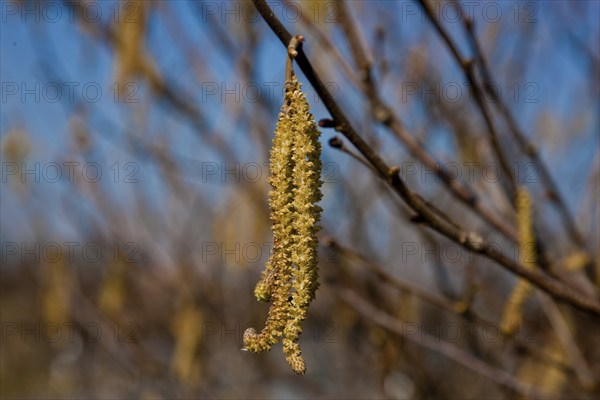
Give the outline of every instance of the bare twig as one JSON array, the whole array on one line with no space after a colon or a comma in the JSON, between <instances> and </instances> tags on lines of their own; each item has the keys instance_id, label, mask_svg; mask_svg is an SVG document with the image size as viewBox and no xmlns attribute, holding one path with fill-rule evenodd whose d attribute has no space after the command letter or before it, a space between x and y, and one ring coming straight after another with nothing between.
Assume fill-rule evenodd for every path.
<instances>
[{"instance_id":1,"label":"bare twig","mask_svg":"<svg viewBox=\"0 0 600 400\"><path fill-rule=\"evenodd\" d=\"M575 341L567 322L561 313L559 308L553 300L545 294L538 292L538 298L546 315L551 323L552 327L572 364L578 378L582 385L588 389L593 389L596 384L593 373L592 373Z\"/></svg>"},{"instance_id":2,"label":"bare twig","mask_svg":"<svg viewBox=\"0 0 600 400\"><path fill-rule=\"evenodd\" d=\"M516 184L513 172L510 167L509 160L501 145L499 136L486 103L482 92L477 83L474 72L474 62L462 56L456 45L448 33L438 20L430 5L424 0L418 0L418 2L444 42L450 51L453 57L462 70L469 84L487 127L491 145L499 161L504 174L507 178L505 182L506 186L505 188L511 199L514 198Z\"/></svg>"},{"instance_id":3,"label":"bare twig","mask_svg":"<svg viewBox=\"0 0 600 400\"><path fill-rule=\"evenodd\" d=\"M458 301L436 296L408 282L401 280L388 272L365 256L340 244L332 238L327 238L325 241L327 245L343 258L345 257L354 258L358 260L372 271L385 283L400 290L411 294L419 298L432 305L465 319L467 321L483 326L493 325L494 322L483 316L472 307L472 298L475 292L475 284L468 285L462 299ZM569 364L562 360L555 357L543 349L516 339L514 333L506 334L500 331L508 341L514 345L517 350L526 352L530 355L537 358L545 364L549 364L567 373L571 373L575 372L574 368Z\"/></svg>"},{"instance_id":4,"label":"bare twig","mask_svg":"<svg viewBox=\"0 0 600 400\"><path fill-rule=\"evenodd\" d=\"M408 282L406 282L394 276L360 254L348 248L342 246L332 239L328 241L328 245L342 255L355 258L365 265L383 281L392 286L400 290L411 294L431 304L444 309L453 313L460 313L464 308L464 303L460 301L455 301L437 296L432 294L426 290Z\"/></svg>"},{"instance_id":5,"label":"bare twig","mask_svg":"<svg viewBox=\"0 0 600 400\"><path fill-rule=\"evenodd\" d=\"M337 136L331 138L328 143L330 147L334 148L348 155L359 162L359 163L367 168L372 172L376 173L372 166L361 157L346 147L341 139Z\"/></svg>"},{"instance_id":6,"label":"bare twig","mask_svg":"<svg viewBox=\"0 0 600 400\"><path fill-rule=\"evenodd\" d=\"M430 154L418 138L408 133L396 113L383 101L371 72L371 63L363 60L369 60L370 58L362 44L360 29L352 21L345 3L341 2L338 6L340 11L340 21L351 46L355 60L359 68L362 81L361 88L371 103L374 118L396 135L412 155L423 163L426 167L434 172L455 197L465 204L490 225L495 228L507 238L514 241L516 237L513 228L483 205L477 193L466 183L453 178Z\"/></svg>"},{"instance_id":7,"label":"bare twig","mask_svg":"<svg viewBox=\"0 0 600 400\"><path fill-rule=\"evenodd\" d=\"M466 368L500 385L508 388L526 397L539 398L544 397L536 388L522 381L505 371L489 364L474 356L447 342L437 340L430 335L421 331L416 326L413 334L408 334L401 321L386 313L372 306L353 291L349 289L340 289L340 294L341 298L353 307L362 315L372 320L377 324L418 345L422 346L445 356Z\"/></svg>"},{"instance_id":8,"label":"bare twig","mask_svg":"<svg viewBox=\"0 0 600 400\"><path fill-rule=\"evenodd\" d=\"M477 38L474 27L474 20L463 18L464 25L469 37L476 61L483 79L483 87L487 94L493 99L493 103L505 120L508 126L509 130L522 152L526 154L533 162L536 166L539 172L543 184L546 188L548 196L559 212L564 225L565 225L573 242L582 249L585 249L585 241L576 226L575 221L563 199L558 188L546 166L541 159L537 149L527 138L518 126L514 117L510 110L502 99L493 89L491 73L488 63Z\"/></svg>"}]
</instances>

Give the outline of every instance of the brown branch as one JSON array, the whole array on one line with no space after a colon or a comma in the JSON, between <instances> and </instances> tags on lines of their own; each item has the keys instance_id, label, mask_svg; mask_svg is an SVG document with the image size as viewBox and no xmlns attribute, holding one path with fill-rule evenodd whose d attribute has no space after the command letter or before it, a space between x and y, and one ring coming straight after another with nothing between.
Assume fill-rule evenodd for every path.
<instances>
[{"instance_id":1,"label":"brown branch","mask_svg":"<svg viewBox=\"0 0 600 400\"><path fill-rule=\"evenodd\" d=\"M479 196L469 185L450 176L429 153L423 144L414 136L409 134L404 128L403 124L397 114L382 100L378 89L372 76L369 62L365 61L370 59L362 43L360 30L352 20L345 4L341 1L338 5L339 11L339 19L350 44L355 61L360 70L362 81L361 88L371 103L374 118L396 135L412 155L423 163L426 167L434 172L448 189L452 195L470 208L486 222L512 241L517 241L514 229L501 218L497 216L483 205Z\"/></svg>"},{"instance_id":2,"label":"brown branch","mask_svg":"<svg viewBox=\"0 0 600 400\"><path fill-rule=\"evenodd\" d=\"M565 352L571 361L571 363L582 386L588 390L594 390L597 385L593 372L590 369L577 344L575 339L567 322L561 313L557 304L548 296L543 293L538 292L538 298L543 310L551 324L555 333Z\"/></svg>"},{"instance_id":3,"label":"brown branch","mask_svg":"<svg viewBox=\"0 0 600 400\"><path fill-rule=\"evenodd\" d=\"M315 71L300 45L297 50L298 54L295 59L298 65L321 99L342 133L375 169L379 177L386 180L393 190L436 231L476 253L481 254L495 261L514 273L529 280L534 284L554 297L567 302L583 310L600 315L600 302L579 293L563 283L536 270L530 270L500 253L493 247L483 242L477 234L460 229L440 216L428 206L426 202L407 187L400 177L398 167L390 168L385 162L357 132L353 127L344 113ZM261 15L286 48L290 41L292 36L275 15L265 0L252 0Z\"/></svg>"},{"instance_id":4,"label":"brown branch","mask_svg":"<svg viewBox=\"0 0 600 400\"><path fill-rule=\"evenodd\" d=\"M474 27L474 21L469 19L463 18L463 23L468 34L483 81L483 85L484 89L493 100L493 103L505 120L512 135L522 152L526 154L533 162L539 171L542 182L548 193L548 197L558 210L564 225L565 225L573 242L582 249L585 249L585 241L576 226L574 219L560 194L559 190L545 164L541 159L537 148L530 142L519 128L513 115L505 103L492 88L492 81L490 69L488 63L477 38Z\"/></svg>"},{"instance_id":5,"label":"brown branch","mask_svg":"<svg viewBox=\"0 0 600 400\"><path fill-rule=\"evenodd\" d=\"M579 307L600 314L600 303L595 299L584 295L561 282L537 270L528 269L521 264L507 257L488 243L484 243L477 234L458 229L448 224L432 211L422 199L406 186L399 176L399 169L390 171L390 177L393 187L407 203L427 221L433 229L477 254L481 254L494 261L520 276L527 279L537 286L555 297L571 302Z\"/></svg>"},{"instance_id":6,"label":"brown branch","mask_svg":"<svg viewBox=\"0 0 600 400\"><path fill-rule=\"evenodd\" d=\"M416 344L424 347L441 354L470 370L500 385L508 388L528 398L543 398L544 396L534 387L520 380L506 371L489 364L475 357L456 346L450 343L437 340L429 334L423 332L416 327L411 327L415 329L414 334L407 334L406 329L401 321L383 311L374 307L350 289L339 289L340 297L355 309L362 315L372 320L377 324Z\"/></svg>"},{"instance_id":7,"label":"brown branch","mask_svg":"<svg viewBox=\"0 0 600 400\"><path fill-rule=\"evenodd\" d=\"M402 280L394 276L361 254L350 249L342 246L332 239L328 239L327 243L329 247L336 251L341 255L357 259L366 266L380 279L391 286L415 296L431 304L451 312L460 314L464 309L464 302L441 297L433 294L426 290L411 283Z\"/></svg>"},{"instance_id":8,"label":"brown branch","mask_svg":"<svg viewBox=\"0 0 600 400\"><path fill-rule=\"evenodd\" d=\"M370 164L350 149L346 147L342 140L338 136L334 136L334 137L330 139L328 143L329 143L330 147L338 150L348 155L359 162L359 163L367 168L372 172L377 173Z\"/></svg>"},{"instance_id":9,"label":"brown branch","mask_svg":"<svg viewBox=\"0 0 600 400\"><path fill-rule=\"evenodd\" d=\"M463 57L451 37L438 20L430 6L425 0L418 0L418 2L450 51L453 57L462 70L469 84L488 130L491 145L499 161L504 174L507 177L505 190L513 200L516 187L514 175L509 163L508 158L501 145L499 136L492 119L489 109L488 109L482 92L477 83L474 72L474 62Z\"/></svg>"},{"instance_id":10,"label":"brown branch","mask_svg":"<svg viewBox=\"0 0 600 400\"><path fill-rule=\"evenodd\" d=\"M358 260L373 272L385 283L399 290L413 295L430 304L438 307L462 318L468 321L483 326L496 324L472 308L471 302L474 291L472 287L468 287L464 295L462 300L453 300L434 295L419 287L398 278L386 271L380 266L376 264L369 258L340 244L332 238L325 239L326 245L342 257L354 258ZM571 365L561 360L556 358L545 350L517 340L513 334L506 334L500 331L504 338L508 340L520 351L525 351L530 355L537 358L542 362L548 364L567 373L573 374L576 370ZM546 298L550 299L547 295Z\"/></svg>"}]
</instances>

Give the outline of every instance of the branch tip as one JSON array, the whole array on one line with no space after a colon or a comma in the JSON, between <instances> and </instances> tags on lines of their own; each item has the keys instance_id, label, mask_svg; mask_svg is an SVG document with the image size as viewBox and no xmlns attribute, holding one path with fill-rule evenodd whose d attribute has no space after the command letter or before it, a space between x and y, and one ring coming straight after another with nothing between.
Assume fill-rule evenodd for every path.
<instances>
[{"instance_id":1,"label":"branch tip","mask_svg":"<svg viewBox=\"0 0 600 400\"><path fill-rule=\"evenodd\" d=\"M388 173L390 176L398 174L400 171L400 167L396 165L397 166L393 166L389 169Z\"/></svg>"},{"instance_id":2,"label":"branch tip","mask_svg":"<svg viewBox=\"0 0 600 400\"><path fill-rule=\"evenodd\" d=\"M343 143L341 139L337 136L335 136L330 139L329 139L328 143L332 148L336 148L339 149L343 148Z\"/></svg>"},{"instance_id":3,"label":"branch tip","mask_svg":"<svg viewBox=\"0 0 600 400\"><path fill-rule=\"evenodd\" d=\"M333 248L337 246L337 244L334 238L328 236L323 239L324 244L328 247Z\"/></svg>"},{"instance_id":4,"label":"branch tip","mask_svg":"<svg viewBox=\"0 0 600 400\"><path fill-rule=\"evenodd\" d=\"M335 128L337 124L336 123L334 120L326 118L319 120L318 125L319 127L326 128Z\"/></svg>"},{"instance_id":5,"label":"branch tip","mask_svg":"<svg viewBox=\"0 0 600 400\"><path fill-rule=\"evenodd\" d=\"M471 70L474 65L475 62L474 59L470 58L468 59L466 59L461 62L461 67L466 71L467 71Z\"/></svg>"},{"instance_id":6,"label":"branch tip","mask_svg":"<svg viewBox=\"0 0 600 400\"><path fill-rule=\"evenodd\" d=\"M470 16L466 16L464 19L464 23L467 30L472 31L474 27L474 19Z\"/></svg>"},{"instance_id":7,"label":"branch tip","mask_svg":"<svg viewBox=\"0 0 600 400\"><path fill-rule=\"evenodd\" d=\"M427 222L426 218L424 218L421 214L417 214L415 215L410 217L409 220L411 222L417 224L422 224Z\"/></svg>"}]
</instances>

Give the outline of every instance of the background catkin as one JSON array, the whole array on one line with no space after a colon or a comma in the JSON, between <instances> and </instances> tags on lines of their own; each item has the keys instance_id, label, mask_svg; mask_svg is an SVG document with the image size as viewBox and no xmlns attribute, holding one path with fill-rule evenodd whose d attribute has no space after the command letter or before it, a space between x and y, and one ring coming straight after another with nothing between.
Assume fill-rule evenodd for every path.
<instances>
[{"instance_id":1,"label":"background catkin","mask_svg":"<svg viewBox=\"0 0 600 400\"><path fill-rule=\"evenodd\" d=\"M321 170L319 133L299 81L294 74L286 84L284 104L280 113L271 152L271 174L270 181L272 188L269 197L274 243L273 252L254 291L258 301L268 301L272 302L264 329L259 333L250 327L244 334L245 349L256 352L268 349L281 338L286 359L296 374L304 374L306 369L298 341L302 331L301 324L305 318L310 302L314 299L318 283L318 241L316 237L321 210L316 204L321 198Z\"/></svg>"},{"instance_id":2,"label":"background catkin","mask_svg":"<svg viewBox=\"0 0 600 400\"><path fill-rule=\"evenodd\" d=\"M526 267L530 269L534 269L536 264L536 250L533 230L532 213L532 199L527 189L523 187L519 187L516 197L518 248L519 261ZM502 331L508 334L513 332L518 326L522 319L522 308L531 290L531 286L530 282L524 279L519 279L508 300L503 312L501 327Z\"/></svg>"}]
</instances>

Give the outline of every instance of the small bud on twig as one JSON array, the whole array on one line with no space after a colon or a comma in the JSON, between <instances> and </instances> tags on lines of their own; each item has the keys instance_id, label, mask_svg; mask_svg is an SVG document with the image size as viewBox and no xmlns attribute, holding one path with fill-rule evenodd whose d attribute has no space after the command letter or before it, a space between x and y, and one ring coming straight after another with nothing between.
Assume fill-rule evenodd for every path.
<instances>
[{"instance_id":1,"label":"small bud on twig","mask_svg":"<svg viewBox=\"0 0 600 400\"><path fill-rule=\"evenodd\" d=\"M339 137L335 136L336 137L330 138L328 142L331 147L334 148L340 149L343 148L343 143L341 139Z\"/></svg>"},{"instance_id":2,"label":"small bud on twig","mask_svg":"<svg viewBox=\"0 0 600 400\"><path fill-rule=\"evenodd\" d=\"M336 123L334 120L326 118L319 120L318 125L319 127L328 128L335 128L337 124Z\"/></svg>"}]
</instances>

